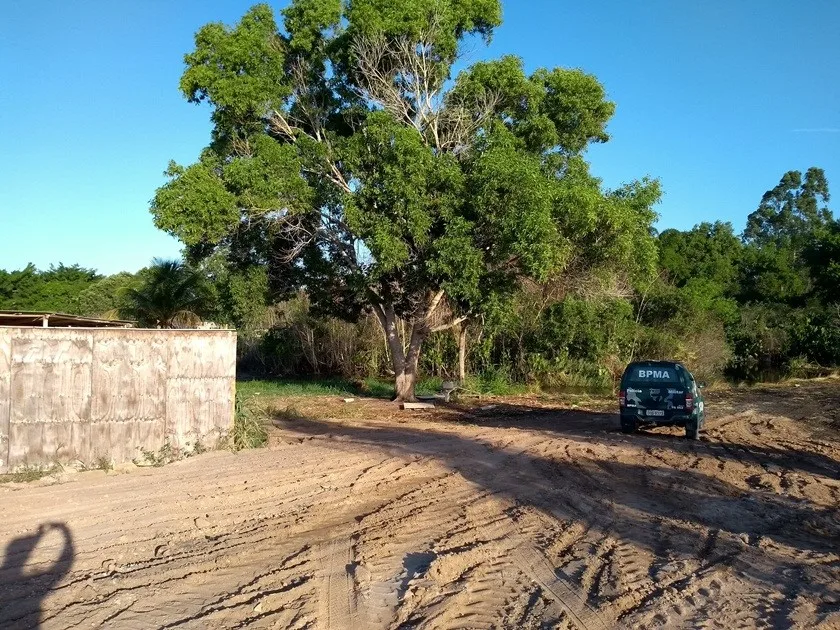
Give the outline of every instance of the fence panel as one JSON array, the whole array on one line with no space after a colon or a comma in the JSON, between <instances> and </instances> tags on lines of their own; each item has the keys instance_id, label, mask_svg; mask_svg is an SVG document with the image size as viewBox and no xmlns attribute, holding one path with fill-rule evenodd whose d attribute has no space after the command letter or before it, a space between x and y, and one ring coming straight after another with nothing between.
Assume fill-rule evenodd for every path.
<instances>
[{"instance_id":1,"label":"fence panel","mask_svg":"<svg viewBox=\"0 0 840 630\"><path fill-rule=\"evenodd\" d=\"M232 424L235 377L236 336L234 331L172 331L132 329L0 328L0 472L22 465L80 460L89 464L103 457L118 462L136 458L142 449L157 451L168 438L172 445L183 448L228 430Z\"/></svg>"},{"instance_id":2,"label":"fence panel","mask_svg":"<svg viewBox=\"0 0 840 630\"><path fill-rule=\"evenodd\" d=\"M11 402L11 342L12 334L10 329L0 328L0 473L8 468L9 452L9 438Z\"/></svg>"}]
</instances>

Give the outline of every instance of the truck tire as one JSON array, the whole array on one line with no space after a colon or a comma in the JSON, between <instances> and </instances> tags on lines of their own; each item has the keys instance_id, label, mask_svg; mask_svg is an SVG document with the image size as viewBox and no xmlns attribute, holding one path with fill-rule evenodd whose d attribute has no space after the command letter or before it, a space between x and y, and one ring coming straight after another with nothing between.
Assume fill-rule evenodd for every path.
<instances>
[{"instance_id":1,"label":"truck tire","mask_svg":"<svg viewBox=\"0 0 840 630\"><path fill-rule=\"evenodd\" d=\"M700 427L700 419L692 419L687 422L685 426L686 438L691 440L695 440L699 439Z\"/></svg>"},{"instance_id":2,"label":"truck tire","mask_svg":"<svg viewBox=\"0 0 840 630\"><path fill-rule=\"evenodd\" d=\"M635 419L625 419L621 418L621 431L626 434L631 434L636 432L637 428L637 423Z\"/></svg>"}]
</instances>

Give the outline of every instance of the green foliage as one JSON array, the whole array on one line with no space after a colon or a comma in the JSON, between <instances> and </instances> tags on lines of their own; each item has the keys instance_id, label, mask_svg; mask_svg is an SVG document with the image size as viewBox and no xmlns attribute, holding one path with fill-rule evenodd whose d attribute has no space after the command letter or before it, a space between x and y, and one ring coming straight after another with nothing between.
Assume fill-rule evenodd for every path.
<instances>
[{"instance_id":1,"label":"green foliage","mask_svg":"<svg viewBox=\"0 0 840 630\"><path fill-rule=\"evenodd\" d=\"M431 20L439 24L433 40L435 56L446 70L454 62L460 40L467 34L478 34L489 40L495 27L501 25L501 4L499 0L429 0L418 2L406 0L354 0L349 2L344 16L348 23L347 36L381 34L389 38L396 37L418 38L423 32L428 30ZM305 5L310 3L293 2L292 6Z\"/></svg>"},{"instance_id":2,"label":"green foliage","mask_svg":"<svg viewBox=\"0 0 840 630\"><path fill-rule=\"evenodd\" d=\"M810 281L808 271L801 256L791 247L769 243L763 246L752 245L745 247L740 271L739 286L739 300L744 303L759 302L795 305L802 305L810 290Z\"/></svg>"},{"instance_id":3,"label":"green foliage","mask_svg":"<svg viewBox=\"0 0 840 630\"><path fill-rule=\"evenodd\" d=\"M272 108L279 108L290 90L286 76L285 57L271 7L263 4L255 6L244 15L237 26L231 29L219 23L208 24L200 29L195 38L196 46L195 51L185 56L186 68L180 83L181 91L190 102L210 101L214 106L213 119L216 126L214 141L226 142L239 133L248 134L256 129L255 122Z\"/></svg>"},{"instance_id":4,"label":"green foliage","mask_svg":"<svg viewBox=\"0 0 840 630\"><path fill-rule=\"evenodd\" d=\"M141 458L135 460L134 464L156 467L160 467L180 460L187 456L182 450L175 446L166 438L162 447L156 451L141 448Z\"/></svg>"},{"instance_id":5,"label":"green foliage","mask_svg":"<svg viewBox=\"0 0 840 630\"><path fill-rule=\"evenodd\" d=\"M51 265L47 271L38 271L31 263L23 269L11 272L0 270L0 309L7 310L58 312L77 314L75 299L81 292L103 278L93 270L84 268L78 265L66 266L61 263L57 266Z\"/></svg>"},{"instance_id":6,"label":"green foliage","mask_svg":"<svg viewBox=\"0 0 840 630\"><path fill-rule=\"evenodd\" d=\"M713 282L725 295L734 295L738 290L738 267L743 256L743 244L735 234L730 223L715 222L714 224L701 223L685 233L674 229L666 230L659 235L659 252L661 268L665 271L669 280L680 288L691 280L700 278Z\"/></svg>"},{"instance_id":7,"label":"green foliage","mask_svg":"<svg viewBox=\"0 0 840 630\"><path fill-rule=\"evenodd\" d=\"M126 294L130 289L137 288L142 281L137 275L125 272L121 272L101 279L88 286L77 294L73 299L72 313L80 315L93 317L116 318L121 311L125 311L127 307Z\"/></svg>"},{"instance_id":8,"label":"green foliage","mask_svg":"<svg viewBox=\"0 0 840 630\"><path fill-rule=\"evenodd\" d=\"M210 292L210 301L213 306L210 317L214 322L234 327L244 336L251 337L264 334L271 324L270 310L266 305L269 299L268 275L265 267L253 265L238 266L230 263L224 252L218 252L200 263L199 271L207 278L207 286Z\"/></svg>"},{"instance_id":9,"label":"green foliage","mask_svg":"<svg viewBox=\"0 0 840 630\"><path fill-rule=\"evenodd\" d=\"M588 362L594 364L601 364L606 357L619 355L622 349L630 346L633 334L633 309L631 304L624 300L605 300L593 301L570 297L549 307L543 316L539 336L535 339L534 350L547 360L566 360L570 358Z\"/></svg>"},{"instance_id":10,"label":"green foliage","mask_svg":"<svg viewBox=\"0 0 840 630\"><path fill-rule=\"evenodd\" d=\"M824 366L840 366L840 309L836 306L826 308L814 307L801 310L787 325L790 333L792 357L804 357L817 364Z\"/></svg>"},{"instance_id":11,"label":"green foliage","mask_svg":"<svg viewBox=\"0 0 840 630\"><path fill-rule=\"evenodd\" d=\"M235 405L234 427L227 439L231 450L236 451L247 449L264 447L268 440L268 433L265 426L267 419L264 414L254 405L245 400L237 394Z\"/></svg>"},{"instance_id":12,"label":"green foliage","mask_svg":"<svg viewBox=\"0 0 840 630\"><path fill-rule=\"evenodd\" d=\"M835 304L840 302L840 221L835 220L815 234L814 239L805 247L804 256L811 278L815 295L825 304Z\"/></svg>"},{"instance_id":13,"label":"green foliage","mask_svg":"<svg viewBox=\"0 0 840 630\"><path fill-rule=\"evenodd\" d=\"M11 473L0 474L0 483L27 483L39 480L45 477L60 473L65 469L59 464L55 463L50 465L26 465Z\"/></svg>"},{"instance_id":14,"label":"green foliage","mask_svg":"<svg viewBox=\"0 0 840 630\"><path fill-rule=\"evenodd\" d=\"M502 19L499 0L294 0L282 13L282 29L267 5L256 5L233 27L209 23L196 34L194 51L188 54L180 88L189 101L210 103L214 126L211 142L193 166L169 165L169 181L157 191L151 209L158 226L184 241L194 262L221 251L240 269L265 265L268 287L306 288L314 312L356 321L365 312L375 312L383 326L393 326L399 316L412 327L406 349L392 343L390 353L397 376L407 370L432 330L427 318L444 296L450 316L480 314L494 295L511 295L522 277L540 280L587 268L642 275L653 269L657 252L650 232L660 191L657 182L642 181L608 192L589 173L582 155L589 143L607 141L606 125L615 110L597 79L577 69L539 69L528 76L515 56L476 64L449 81L459 48L468 34L489 38ZM238 324L248 319L235 304L249 281L229 284L219 295L231 303L224 308ZM275 335L278 346L294 353L295 334L288 329Z\"/></svg>"},{"instance_id":15,"label":"green foliage","mask_svg":"<svg viewBox=\"0 0 840 630\"><path fill-rule=\"evenodd\" d=\"M799 171L789 171L782 178L777 186L765 193L757 210L749 215L744 235L745 241L761 246L773 244L781 248L788 247L800 252L814 233L831 221L832 215L826 204L830 198L827 181L823 169L812 167L806 173L804 179Z\"/></svg>"},{"instance_id":16,"label":"green foliage","mask_svg":"<svg viewBox=\"0 0 840 630\"><path fill-rule=\"evenodd\" d=\"M204 276L179 261L155 259L151 267L144 271L142 284L136 288L127 288L125 295L126 306L123 315L137 320L140 325L148 327L175 328L191 327L199 323L203 315L211 311L211 293Z\"/></svg>"},{"instance_id":17,"label":"green foliage","mask_svg":"<svg viewBox=\"0 0 840 630\"><path fill-rule=\"evenodd\" d=\"M730 331L729 337L733 347L734 359L728 367L728 375L739 380L758 381L770 376L777 376L783 373L786 361L791 353L790 338L787 324L790 320L791 310L777 306L756 305L742 309L740 323Z\"/></svg>"},{"instance_id":18,"label":"green foliage","mask_svg":"<svg viewBox=\"0 0 840 630\"><path fill-rule=\"evenodd\" d=\"M239 217L236 206L236 198L225 187L218 172L219 165L214 163L211 155L207 152L202 160L191 166L185 168L171 161L164 174L171 180L158 190L152 203L152 211L155 215L155 224L159 229L172 233L188 246L221 239L226 232L234 228Z\"/></svg>"}]
</instances>

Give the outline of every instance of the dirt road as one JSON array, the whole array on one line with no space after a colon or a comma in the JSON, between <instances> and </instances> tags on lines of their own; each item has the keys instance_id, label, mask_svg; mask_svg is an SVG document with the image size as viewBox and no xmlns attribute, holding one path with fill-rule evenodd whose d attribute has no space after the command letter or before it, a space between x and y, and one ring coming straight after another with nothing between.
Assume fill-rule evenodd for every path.
<instances>
[{"instance_id":1,"label":"dirt road","mask_svg":"<svg viewBox=\"0 0 840 630\"><path fill-rule=\"evenodd\" d=\"M6 550L0 574L0 628L546 628L840 628L840 441L836 438L840 383L710 395L710 419L701 442L687 442L678 430L660 429L628 437L619 432L614 414L553 406L545 401L522 401L469 412L406 413L379 402L296 401L298 411L321 419L279 419L271 448L239 454L210 453L161 468L118 473L86 472L54 484L0 487L0 542Z\"/></svg>"}]
</instances>

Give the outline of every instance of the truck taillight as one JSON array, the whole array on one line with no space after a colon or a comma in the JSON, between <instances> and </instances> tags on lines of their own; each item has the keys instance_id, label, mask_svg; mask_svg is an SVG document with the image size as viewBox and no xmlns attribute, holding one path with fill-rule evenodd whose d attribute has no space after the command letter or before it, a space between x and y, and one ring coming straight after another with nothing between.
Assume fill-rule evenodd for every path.
<instances>
[{"instance_id":1,"label":"truck taillight","mask_svg":"<svg viewBox=\"0 0 840 630\"><path fill-rule=\"evenodd\" d=\"M693 394L689 393L686 394L685 402L685 406L687 410L693 410L694 406L694 399Z\"/></svg>"},{"instance_id":2,"label":"truck taillight","mask_svg":"<svg viewBox=\"0 0 840 630\"><path fill-rule=\"evenodd\" d=\"M626 394L625 390L621 390L619 394L619 403L620 407L625 407L626 405Z\"/></svg>"}]
</instances>

